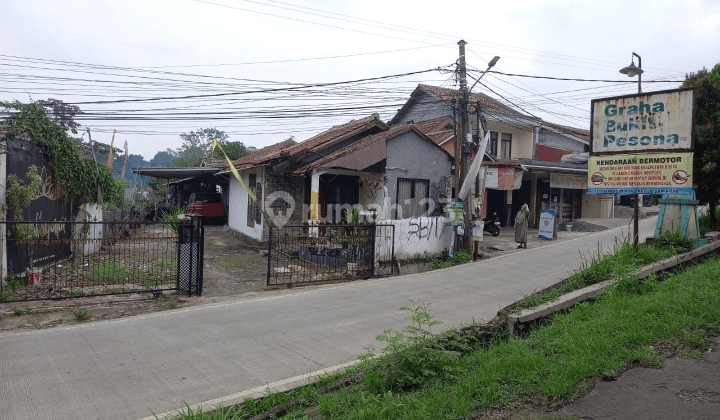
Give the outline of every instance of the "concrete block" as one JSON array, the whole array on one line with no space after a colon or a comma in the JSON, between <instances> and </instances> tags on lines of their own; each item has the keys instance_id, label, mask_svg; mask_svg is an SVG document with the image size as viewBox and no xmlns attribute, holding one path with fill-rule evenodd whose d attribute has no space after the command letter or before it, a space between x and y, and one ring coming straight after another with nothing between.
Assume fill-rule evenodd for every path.
<instances>
[{"instance_id":1,"label":"concrete block","mask_svg":"<svg viewBox=\"0 0 720 420\"><path fill-rule=\"evenodd\" d=\"M704 237L709 243L713 242L717 242L720 238L720 232L714 231L710 231L705 234Z\"/></svg>"}]
</instances>

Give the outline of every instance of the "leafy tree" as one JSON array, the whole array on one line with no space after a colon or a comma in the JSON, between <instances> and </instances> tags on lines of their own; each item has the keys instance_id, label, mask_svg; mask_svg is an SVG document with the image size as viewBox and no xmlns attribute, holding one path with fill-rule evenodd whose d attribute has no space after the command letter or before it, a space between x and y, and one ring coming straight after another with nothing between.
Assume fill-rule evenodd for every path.
<instances>
[{"instance_id":1,"label":"leafy tree","mask_svg":"<svg viewBox=\"0 0 720 420\"><path fill-rule=\"evenodd\" d=\"M237 159L245 155L246 151L244 145L240 142L227 142L228 136L224 131L213 128L203 128L188 133L184 133L180 135L184 142L175 152L176 156L171 165L177 167L190 167L199 166L203 157L205 157L211 149L214 140L218 140L228 155L232 159ZM212 157L218 158L222 157L221 152L215 150Z\"/></svg>"},{"instance_id":2,"label":"leafy tree","mask_svg":"<svg viewBox=\"0 0 720 420\"><path fill-rule=\"evenodd\" d=\"M49 98L46 100L39 100L31 102L44 108L46 112L46 114L52 122L74 134L78 134L78 129L81 125L74 120L75 116L82 113L81 109L75 105L66 104L61 100ZM19 102L6 102L0 101L0 106L1 106L7 109L17 109L15 105Z\"/></svg>"},{"instance_id":3,"label":"leafy tree","mask_svg":"<svg viewBox=\"0 0 720 420\"><path fill-rule=\"evenodd\" d=\"M78 129L81 125L75 121L74 117L82 112L78 106L66 104L61 100L50 98L48 99L35 101L34 103L42 106L46 109L46 113L50 116L51 121L63 128L70 130L74 134L78 134Z\"/></svg>"},{"instance_id":4,"label":"leafy tree","mask_svg":"<svg viewBox=\"0 0 720 420\"><path fill-rule=\"evenodd\" d=\"M693 170L695 179L695 189L698 200L709 205L710 210L709 214L711 226L715 229L718 225L716 218L716 210L720 197L720 63L715 65L711 71L703 70L687 75L682 87L696 87L696 107L695 140Z\"/></svg>"},{"instance_id":5,"label":"leafy tree","mask_svg":"<svg viewBox=\"0 0 720 420\"><path fill-rule=\"evenodd\" d=\"M169 165L173 161L174 157L171 151L161 151L156 153L156 154L150 161L148 167L160 167Z\"/></svg>"},{"instance_id":6,"label":"leafy tree","mask_svg":"<svg viewBox=\"0 0 720 420\"><path fill-rule=\"evenodd\" d=\"M138 187L143 187L148 184L148 180L146 176L142 176L134 173L132 169L136 168L149 167L150 163L144 159L142 155L134 154L129 154L125 174L125 178L129 186ZM116 155L113 167L113 174L117 180L121 178L125 158L124 155Z\"/></svg>"},{"instance_id":7,"label":"leafy tree","mask_svg":"<svg viewBox=\"0 0 720 420\"><path fill-rule=\"evenodd\" d=\"M226 143L220 142L225 152L231 160L235 160L245 156L247 153L245 146L242 142L228 142ZM214 158L218 158L222 159L225 156L218 150L214 150L212 155L210 157Z\"/></svg>"},{"instance_id":8,"label":"leafy tree","mask_svg":"<svg viewBox=\"0 0 720 420\"><path fill-rule=\"evenodd\" d=\"M195 167L200 166L201 161L204 153L204 150L199 147L194 147L196 148L191 148L181 153L172 161L171 166L176 167Z\"/></svg>"},{"instance_id":9,"label":"leafy tree","mask_svg":"<svg viewBox=\"0 0 720 420\"><path fill-rule=\"evenodd\" d=\"M120 184L115 182L107 167L81 155L79 144L68 136L65 128L51 121L43 106L34 103L24 104L16 101L4 105L19 112L12 113L5 121L0 121L1 124L19 127L29 130L35 140L46 145L49 157L49 166L52 172L57 187L68 192L70 197L90 202L96 201L97 188L98 184L102 186L102 199L108 203L123 193Z\"/></svg>"}]
</instances>

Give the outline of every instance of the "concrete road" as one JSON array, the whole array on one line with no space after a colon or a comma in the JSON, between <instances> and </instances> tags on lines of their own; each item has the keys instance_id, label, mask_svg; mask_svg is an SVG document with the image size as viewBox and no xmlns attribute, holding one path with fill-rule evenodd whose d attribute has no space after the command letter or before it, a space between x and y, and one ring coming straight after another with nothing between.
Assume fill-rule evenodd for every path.
<instances>
[{"instance_id":1,"label":"concrete road","mask_svg":"<svg viewBox=\"0 0 720 420\"><path fill-rule=\"evenodd\" d=\"M269 384L274 390L289 387L323 371L354 360L367 346L375 344L374 337L387 328L401 329L406 323L405 312L398 309L413 302L428 303L431 312L444 328L492 318L498 310L537 289L542 289L564 278L583 263L581 256L597 252L598 244L610 251L617 237L627 236L627 228L617 228L594 234L585 234L571 240L539 246L463 266L414 275L356 282L310 290L299 289L280 296L249 299L107 321L43 330L0 334L0 416L4 419L136 419L181 408L185 404L232 402L262 392ZM641 220L641 239L652 234L655 218Z\"/></svg>"}]
</instances>

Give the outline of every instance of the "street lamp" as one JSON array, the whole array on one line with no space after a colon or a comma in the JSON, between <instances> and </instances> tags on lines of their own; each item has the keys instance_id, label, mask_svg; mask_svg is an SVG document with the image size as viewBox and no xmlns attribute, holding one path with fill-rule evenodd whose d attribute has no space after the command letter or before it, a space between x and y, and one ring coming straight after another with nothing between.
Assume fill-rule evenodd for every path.
<instances>
[{"instance_id":1,"label":"street lamp","mask_svg":"<svg viewBox=\"0 0 720 420\"><path fill-rule=\"evenodd\" d=\"M641 84L641 76L643 72L641 62L641 57L632 51L631 64L619 70L620 73L625 74L629 77L638 76L638 94L642 93ZM634 221L633 225L634 229L634 234L633 243L635 247L637 247L639 238L639 207L640 195L636 193L634 201L634 213L633 217ZM638 66L635 66L634 61L634 57L638 57Z\"/></svg>"},{"instance_id":2,"label":"street lamp","mask_svg":"<svg viewBox=\"0 0 720 420\"><path fill-rule=\"evenodd\" d=\"M495 56L488 64L488 66L486 70L478 77L473 85L468 90L468 96L474 87L480 80L490 69L496 65L500 58L499 56Z\"/></svg>"},{"instance_id":3,"label":"street lamp","mask_svg":"<svg viewBox=\"0 0 720 420\"><path fill-rule=\"evenodd\" d=\"M638 93L642 93L641 86L641 76L643 72L641 62L641 58L637 53L632 52L631 60L631 64L619 70L620 73L625 74L629 77L633 77L637 75L638 77ZM634 61L634 57L638 57L638 66L635 66Z\"/></svg>"}]
</instances>

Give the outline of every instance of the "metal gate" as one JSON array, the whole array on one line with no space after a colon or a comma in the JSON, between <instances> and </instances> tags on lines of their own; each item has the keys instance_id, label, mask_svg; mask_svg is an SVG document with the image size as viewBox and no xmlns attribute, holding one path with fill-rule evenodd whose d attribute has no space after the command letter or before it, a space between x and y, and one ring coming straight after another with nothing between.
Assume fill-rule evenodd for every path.
<instances>
[{"instance_id":1,"label":"metal gate","mask_svg":"<svg viewBox=\"0 0 720 420\"><path fill-rule=\"evenodd\" d=\"M0 222L0 302L51 299L118 294L159 292L176 290L180 293L201 295L203 286L203 251L204 229L200 218L194 218L179 225L171 222L158 222L146 223L139 218L121 219L108 222L89 221L19 222Z\"/></svg>"},{"instance_id":2,"label":"metal gate","mask_svg":"<svg viewBox=\"0 0 720 420\"><path fill-rule=\"evenodd\" d=\"M373 224L347 225L326 224L314 225L305 224L295 226L271 227L269 232L267 285L271 286L284 284L290 286L294 284L327 281L333 281L373 277L392 269L394 233L394 226Z\"/></svg>"}]
</instances>

